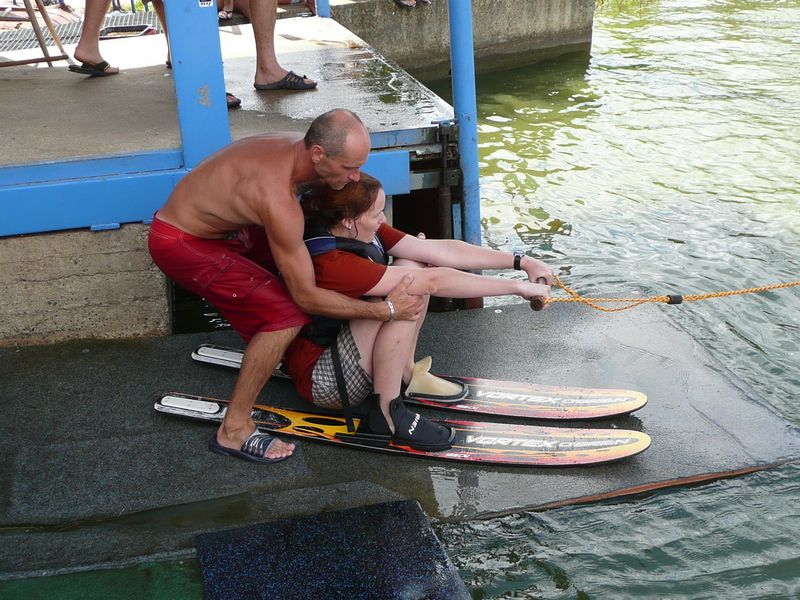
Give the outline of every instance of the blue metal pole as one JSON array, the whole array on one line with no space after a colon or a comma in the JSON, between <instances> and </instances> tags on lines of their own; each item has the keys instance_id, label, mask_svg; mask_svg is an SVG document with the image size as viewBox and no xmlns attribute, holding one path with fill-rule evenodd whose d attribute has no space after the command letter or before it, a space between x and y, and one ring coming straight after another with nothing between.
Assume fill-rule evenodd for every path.
<instances>
[{"instance_id":1,"label":"blue metal pole","mask_svg":"<svg viewBox=\"0 0 800 600\"><path fill-rule=\"evenodd\" d=\"M320 17L331 18L330 9L330 4L329 0L316 0L316 15Z\"/></svg>"},{"instance_id":2,"label":"blue metal pole","mask_svg":"<svg viewBox=\"0 0 800 600\"><path fill-rule=\"evenodd\" d=\"M185 167L192 168L207 156L230 142L230 136L218 25L216 2L212 0L198 0L198 2L174 1L165 2L178 113Z\"/></svg>"},{"instance_id":3,"label":"blue metal pole","mask_svg":"<svg viewBox=\"0 0 800 600\"><path fill-rule=\"evenodd\" d=\"M478 158L477 110L475 84L472 15L471 1L466 0L449 0L449 14L451 65L455 120L458 125L460 162L463 178L463 240L480 246L481 237L480 224L480 200Z\"/></svg>"}]
</instances>

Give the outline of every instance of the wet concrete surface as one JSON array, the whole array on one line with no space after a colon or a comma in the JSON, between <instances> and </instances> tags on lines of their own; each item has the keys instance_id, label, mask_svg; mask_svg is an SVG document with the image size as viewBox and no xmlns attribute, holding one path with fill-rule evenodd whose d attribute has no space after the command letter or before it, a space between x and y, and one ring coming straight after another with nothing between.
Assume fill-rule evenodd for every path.
<instances>
[{"instance_id":1,"label":"wet concrete surface","mask_svg":"<svg viewBox=\"0 0 800 600\"><path fill-rule=\"evenodd\" d=\"M92 79L69 72L63 62L55 68L14 67L0 70L0 105L13 108L13 118L2 118L3 142L0 152L0 166L91 157L105 154L118 155L180 147L180 139L172 74L165 66L167 42L163 34L105 42L101 48L107 61L121 69L120 75ZM315 17L279 19L276 28L276 51L281 65L318 80L318 87L310 91L277 91L257 92L253 87L255 68L255 44L251 25L241 25L219 28L226 88L242 99L242 108L228 112L232 139L273 131L305 131L313 118L332 108L345 106L358 113L371 132L430 128L433 121L452 117L452 107L335 21ZM75 46L66 46L71 55Z\"/></svg>"},{"instance_id":2,"label":"wet concrete surface","mask_svg":"<svg viewBox=\"0 0 800 600\"><path fill-rule=\"evenodd\" d=\"M253 465L207 452L206 444L214 426L156 414L151 406L164 391L180 391L227 398L237 373L192 362L189 352L200 343L242 345L231 331L136 340L74 342L48 346L0 349L0 400L3 406L0 470L0 579L191 554L196 533L404 498L418 499L427 515L442 520L481 518L507 512L632 493L764 467L800 457L800 433L747 390L656 307L606 317L578 306L560 305L536 314L523 305L430 315L421 337L418 356L433 354L436 372L553 384L637 389L649 395L648 405L630 417L581 425L637 429L652 436L652 447L639 456L606 466L559 469L493 468L400 457L303 441L290 461L270 466ZM269 382L262 396L266 402L289 407L302 405L286 382Z\"/></svg>"}]
</instances>

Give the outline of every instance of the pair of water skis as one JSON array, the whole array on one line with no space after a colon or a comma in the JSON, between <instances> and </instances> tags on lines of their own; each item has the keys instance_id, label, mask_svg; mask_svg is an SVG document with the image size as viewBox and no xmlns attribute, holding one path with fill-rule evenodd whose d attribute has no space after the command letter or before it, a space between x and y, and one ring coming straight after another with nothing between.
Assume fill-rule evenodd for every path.
<instances>
[{"instance_id":1,"label":"pair of water skis","mask_svg":"<svg viewBox=\"0 0 800 600\"><path fill-rule=\"evenodd\" d=\"M498 423L483 419L487 417L512 417L520 420L583 421L627 415L643 407L647 400L644 394L631 390L574 388L460 377L447 377L468 385L469 392L465 399L455 402L441 402L418 397L405 399L407 405L472 415L482 420L475 421L456 418L435 419L440 423L455 429L453 448L438 452L421 451L386 440L380 441L349 433L343 415L318 412L290 410L257 404L253 410L253 418L259 428L273 434L398 454L472 463L515 466L558 466L591 465L612 462L639 454L650 446L650 438L646 433L616 429L554 427ZM163 395L155 405L155 409L162 413L212 422L222 422L228 401L180 393ZM238 369L241 365L242 350L203 344L192 353L192 358L199 362ZM287 377L278 369L274 377Z\"/></svg>"}]
</instances>

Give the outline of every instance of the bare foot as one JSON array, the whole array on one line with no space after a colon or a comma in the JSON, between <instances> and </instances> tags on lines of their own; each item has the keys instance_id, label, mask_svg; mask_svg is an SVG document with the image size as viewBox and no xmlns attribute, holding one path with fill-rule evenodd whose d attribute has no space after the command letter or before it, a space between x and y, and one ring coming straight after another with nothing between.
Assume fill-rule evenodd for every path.
<instances>
[{"instance_id":1,"label":"bare foot","mask_svg":"<svg viewBox=\"0 0 800 600\"><path fill-rule=\"evenodd\" d=\"M275 442L271 444L266 454L266 458L279 458L291 456L295 448L294 443L286 442L278 438L277 437Z\"/></svg>"}]
</instances>

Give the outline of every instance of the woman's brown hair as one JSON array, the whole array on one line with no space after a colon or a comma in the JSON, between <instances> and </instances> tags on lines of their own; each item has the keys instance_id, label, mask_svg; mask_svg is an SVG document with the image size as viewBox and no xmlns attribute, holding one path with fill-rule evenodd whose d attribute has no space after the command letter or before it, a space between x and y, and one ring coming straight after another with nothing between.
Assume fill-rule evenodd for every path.
<instances>
[{"instance_id":1,"label":"woman's brown hair","mask_svg":"<svg viewBox=\"0 0 800 600\"><path fill-rule=\"evenodd\" d=\"M326 228L330 228L343 219L348 218L356 219L370 208L375 201L382 186L378 180L365 173L361 173L360 180L356 182L350 182L339 190L335 190L326 185L320 185L312 187L302 195L301 205L306 218L313 218Z\"/></svg>"}]
</instances>

